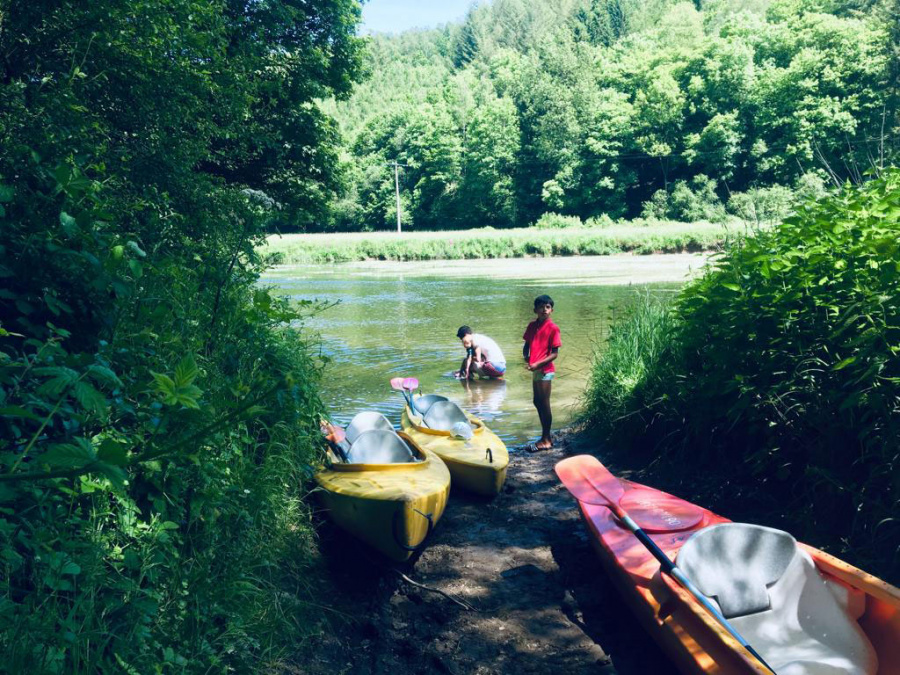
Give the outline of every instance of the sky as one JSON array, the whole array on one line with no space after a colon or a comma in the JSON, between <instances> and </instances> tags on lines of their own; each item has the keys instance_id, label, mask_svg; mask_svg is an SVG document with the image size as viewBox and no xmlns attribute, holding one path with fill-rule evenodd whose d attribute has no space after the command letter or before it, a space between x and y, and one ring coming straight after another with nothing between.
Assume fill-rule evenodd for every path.
<instances>
[{"instance_id":1,"label":"sky","mask_svg":"<svg viewBox=\"0 0 900 675\"><path fill-rule=\"evenodd\" d=\"M464 17L473 0L368 0L363 6L363 24L360 31L362 35L377 32L398 33L411 28L427 28L454 21Z\"/></svg>"}]
</instances>

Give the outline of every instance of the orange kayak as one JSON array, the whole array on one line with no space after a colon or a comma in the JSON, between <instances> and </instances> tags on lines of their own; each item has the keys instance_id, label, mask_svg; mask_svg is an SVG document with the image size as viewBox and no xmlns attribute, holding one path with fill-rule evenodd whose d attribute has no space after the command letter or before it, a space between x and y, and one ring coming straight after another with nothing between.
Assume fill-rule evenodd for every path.
<instances>
[{"instance_id":1,"label":"orange kayak","mask_svg":"<svg viewBox=\"0 0 900 675\"><path fill-rule=\"evenodd\" d=\"M652 488L619 478L615 499L650 537L722 611L779 675L900 675L900 589L819 550L796 542L786 533L753 525L735 524L711 511ZM683 674L760 675L770 673L689 594L673 579L660 571L660 564L604 503L605 495L598 491L598 497L577 502L591 541L609 575L630 608ZM762 567L771 566L769 539L788 546L783 571L763 570L755 607L746 586L753 584L753 570L735 572L738 580L729 587L727 567L752 567L758 557ZM561 461L582 474L587 484L601 486L607 471L593 456L578 456ZM743 542L718 535L747 535L742 530L751 530L751 538ZM707 575L698 567L684 567L689 564L708 565Z\"/></svg>"}]
</instances>

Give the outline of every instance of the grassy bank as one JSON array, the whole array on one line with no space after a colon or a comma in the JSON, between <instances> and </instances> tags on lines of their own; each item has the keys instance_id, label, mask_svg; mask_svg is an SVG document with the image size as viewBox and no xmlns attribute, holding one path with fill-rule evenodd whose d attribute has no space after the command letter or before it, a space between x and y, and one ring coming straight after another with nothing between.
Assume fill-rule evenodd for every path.
<instances>
[{"instance_id":1,"label":"grassy bank","mask_svg":"<svg viewBox=\"0 0 900 675\"><path fill-rule=\"evenodd\" d=\"M626 252L643 254L708 250L720 245L731 235L741 234L746 230L742 222L727 226L717 223L637 222L633 224L617 224L602 228L541 229L529 228L498 230L490 228L437 232L407 232L400 234L391 232L272 235L259 252L280 264L343 262L363 260L397 260L401 261L451 259L508 258L535 256L608 255Z\"/></svg>"},{"instance_id":2,"label":"grassy bank","mask_svg":"<svg viewBox=\"0 0 900 675\"><path fill-rule=\"evenodd\" d=\"M895 582L900 576L900 527L897 522L898 484L895 478L900 426L900 270L898 263L900 171L806 207L771 231L764 231L730 248L703 277L687 285L671 306L647 301L613 331L606 349L596 356L585 401L584 420L631 462L654 466L653 474L669 482L679 475L683 485L673 489L687 495L698 490L705 505L727 504L726 516L765 520Z\"/></svg>"}]
</instances>

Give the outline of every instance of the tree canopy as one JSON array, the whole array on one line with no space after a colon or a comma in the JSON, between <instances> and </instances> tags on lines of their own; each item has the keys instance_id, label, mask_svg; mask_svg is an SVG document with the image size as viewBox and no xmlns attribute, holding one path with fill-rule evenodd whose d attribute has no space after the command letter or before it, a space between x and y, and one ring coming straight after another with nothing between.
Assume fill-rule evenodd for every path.
<instances>
[{"instance_id":1,"label":"tree canopy","mask_svg":"<svg viewBox=\"0 0 900 675\"><path fill-rule=\"evenodd\" d=\"M385 164L396 159L409 166L402 174L403 211L408 226L425 229L488 225L501 227L529 225L547 211L586 218L606 214L614 218L638 216L650 200L669 217L690 217L669 200L676 185L688 190L696 177L712 182L712 197L724 205L736 193L735 213L771 186L802 190L810 185L857 180L874 165L881 166L898 144L896 22L891 16L892 0L864 3L786 0L739 3L722 0L699 3L625 0L498 0L474 6L461 24L371 39L367 60L369 77L346 102L329 104L340 124L344 146L345 184L332 218L316 226L342 229L382 229L394 222L393 176Z\"/></svg>"}]
</instances>

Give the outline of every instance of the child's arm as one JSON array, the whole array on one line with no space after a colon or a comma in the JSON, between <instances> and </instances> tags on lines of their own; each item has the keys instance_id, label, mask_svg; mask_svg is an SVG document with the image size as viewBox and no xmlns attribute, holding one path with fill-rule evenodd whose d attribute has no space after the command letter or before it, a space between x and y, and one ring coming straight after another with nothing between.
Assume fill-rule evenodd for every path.
<instances>
[{"instance_id":1,"label":"child's arm","mask_svg":"<svg viewBox=\"0 0 900 675\"><path fill-rule=\"evenodd\" d=\"M471 348L467 348L467 355L464 368L460 373L461 379L468 379L471 368L473 357L475 350Z\"/></svg>"},{"instance_id":2,"label":"child's arm","mask_svg":"<svg viewBox=\"0 0 900 675\"><path fill-rule=\"evenodd\" d=\"M526 366L528 370L534 371L538 370L542 368L556 359L558 355L558 347L553 347L547 357L533 364L530 364Z\"/></svg>"}]
</instances>

